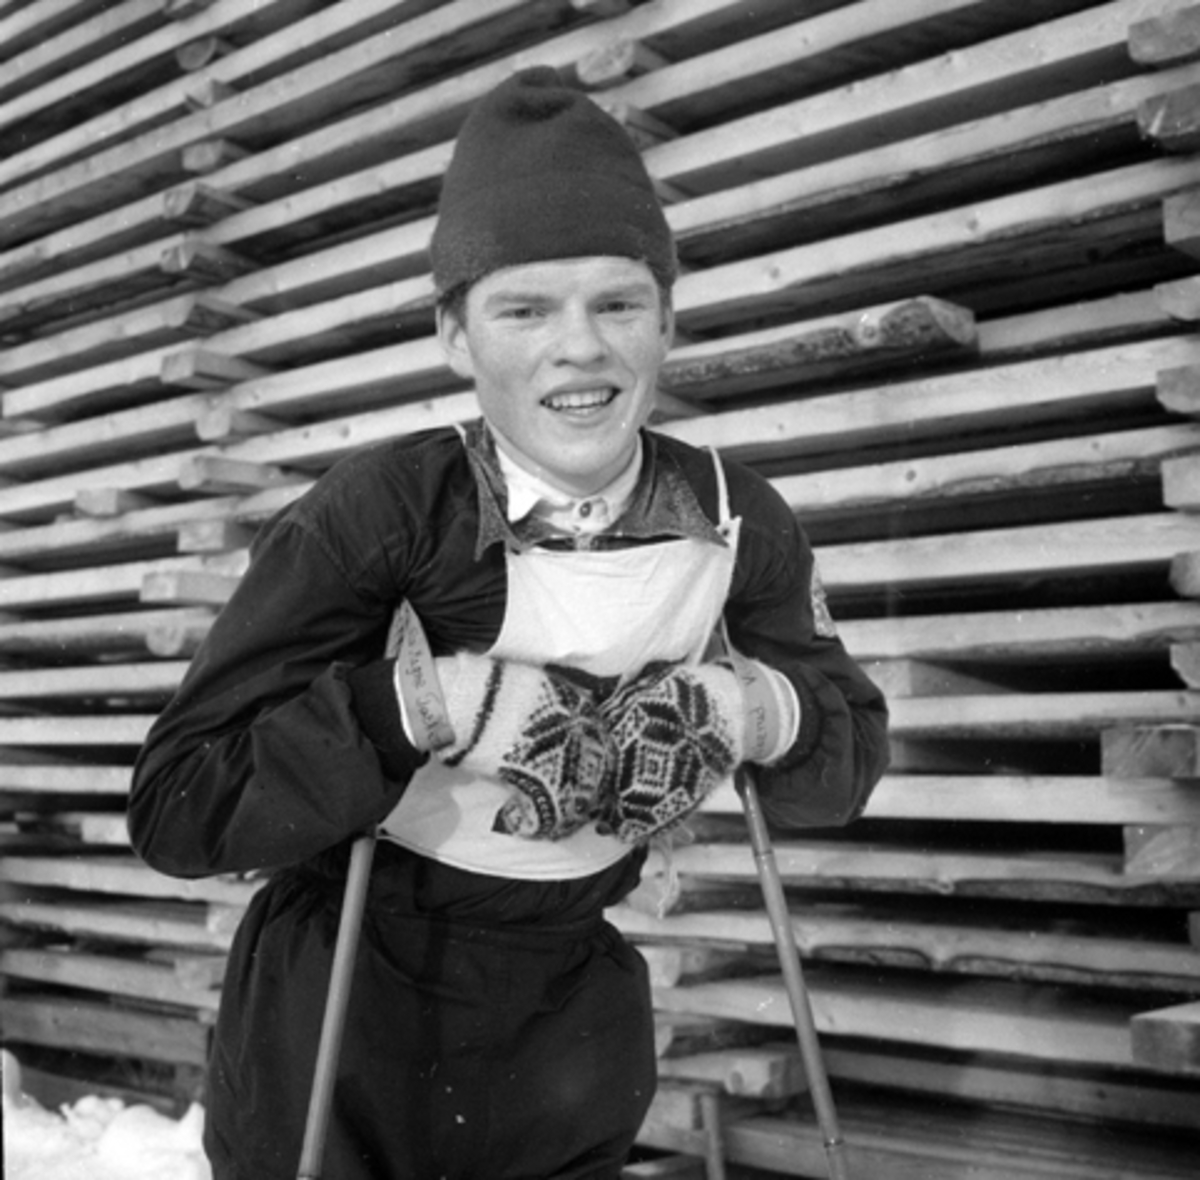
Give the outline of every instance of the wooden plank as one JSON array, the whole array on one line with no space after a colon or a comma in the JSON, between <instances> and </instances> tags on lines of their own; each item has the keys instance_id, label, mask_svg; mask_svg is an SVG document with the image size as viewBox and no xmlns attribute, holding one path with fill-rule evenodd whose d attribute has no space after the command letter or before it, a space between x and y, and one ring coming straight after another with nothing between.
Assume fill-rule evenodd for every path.
<instances>
[{"instance_id":1,"label":"wooden plank","mask_svg":"<svg viewBox=\"0 0 1200 1180\"><path fill-rule=\"evenodd\" d=\"M0 79L0 96L8 96L0 106L0 128L14 124L53 99L60 101L83 86L79 76L87 68L73 69L80 62L86 63L91 56L107 54L113 46L138 38L163 22L161 0L123 0L50 36L43 35L49 26L42 24L42 36L7 63ZM101 70L98 77L112 76ZM48 77L53 81L42 85ZM26 28L31 28L27 17Z\"/></svg>"},{"instance_id":2,"label":"wooden plank","mask_svg":"<svg viewBox=\"0 0 1200 1180\"><path fill-rule=\"evenodd\" d=\"M807 972L807 984L818 1032L952 1050L1017 1054L1032 1061L1126 1068L1133 1066L1129 1023L1137 1008L1131 1003L1073 993L1069 996L1038 986L963 980L896 978L821 969ZM739 1020L781 1028L791 1027L790 1005L781 977L766 976L653 990L655 1008Z\"/></svg>"},{"instance_id":3,"label":"wooden plank","mask_svg":"<svg viewBox=\"0 0 1200 1180\"><path fill-rule=\"evenodd\" d=\"M1170 661L1172 670L1188 689L1200 689L1200 643L1186 643L1184 644L1172 644L1170 648Z\"/></svg>"},{"instance_id":4,"label":"wooden plank","mask_svg":"<svg viewBox=\"0 0 1200 1180\"><path fill-rule=\"evenodd\" d=\"M980 315L996 301L986 288L999 280L1016 278L1023 258L1035 252L1042 261L1038 284L1046 297L1055 292L1049 281L1055 271L1079 268L1090 251L1110 252L1116 239L1161 242L1161 201L1200 183L1200 167L1192 157L1163 158L942 211L784 249L682 276L675 289L679 326L692 331L715 328L754 314L795 315L820 307L835 310L854 306L868 289L881 302L930 292L968 304Z\"/></svg>"},{"instance_id":5,"label":"wooden plank","mask_svg":"<svg viewBox=\"0 0 1200 1180\"><path fill-rule=\"evenodd\" d=\"M144 349L209 335L256 318L255 312L220 299L209 292L197 292L171 298L160 303L0 351L0 378L11 384L25 383L133 354Z\"/></svg>"},{"instance_id":6,"label":"wooden plank","mask_svg":"<svg viewBox=\"0 0 1200 1180\"><path fill-rule=\"evenodd\" d=\"M225 877L192 880L171 878L156 872L134 857L80 855L67 858L29 856L4 858L0 863L0 880L13 885L72 890L85 893L116 894L150 899L209 903L234 909L245 907L262 883Z\"/></svg>"},{"instance_id":7,"label":"wooden plank","mask_svg":"<svg viewBox=\"0 0 1200 1180\"><path fill-rule=\"evenodd\" d=\"M1172 643L1200 641L1200 603L1170 601L1004 611L995 611L841 620L837 627L847 649L859 660L898 658L953 659L974 663L1064 660L1120 659L1151 652L1165 652Z\"/></svg>"},{"instance_id":8,"label":"wooden plank","mask_svg":"<svg viewBox=\"0 0 1200 1180\"><path fill-rule=\"evenodd\" d=\"M379 155L390 153L397 127L432 123L449 136L475 99L498 84L513 69L536 64L567 66L615 36L654 39L668 54L684 52L691 37L741 36L780 11L778 3L758 4L751 13L737 0L672 0L635 10L613 22L587 26L542 42L532 49L513 54L507 62L493 62L315 130L231 167L210 181L226 192L252 193L266 199L293 192L295 159L305 158L317 180L300 197L299 219L311 214L303 202L344 199L345 188L337 174L358 168L358 182L368 185L378 169L382 182L391 165L379 166ZM31 254L5 254L0 274L24 268L87 242L93 250L107 234L127 241L129 234L144 235L146 224L156 224L161 213L161 197L156 196L131 203L113 214L89 212L81 222L34 243ZM437 143L438 164L425 174L429 180L439 175L449 157L451 144ZM5 179L5 162L0 160L0 183ZM328 194L323 192L325 179L333 181ZM314 39L312 29L297 29Z\"/></svg>"},{"instance_id":9,"label":"wooden plank","mask_svg":"<svg viewBox=\"0 0 1200 1180\"><path fill-rule=\"evenodd\" d=\"M8 949L0 951L0 976L4 976L155 1002L194 1008L200 1013L217 1011L219 990L191 987L169 965L70 950Z\"/></svg>"},{"instance_id":10,"label":"wooden plank","mask_svg":"<svg viewBox=\"0 0 1200 1180\"><path fill-rule=\"evenodd\" d=\"M1160 879L1127 877L1120 856L1095 853L1020 853L1005 855L959 851L940 852L857 842L824 843L789 839L777 840L773 848L783 881L798 888L848 888L941 896L984 896L1117 903L1123 905L1166 904L1166 898L1200 896L1187 882L1171 887ZM699 843L673 850L678 872L690 876L757 885L757 873L749 847L735 844ZM652 854L645 875L651 885L663 872L661 861Z\"/></svg>"},{"instance_id":11,"label":"wooden plank","mask_svg":"<svg viewBox=\"0 0 1200 1180\"><path fill-rule=\"evenodd\" d=\"M131 773L128 766L69 763L18 763L0 762L0 790L50 796L61 794L80 796L128 795Z\"/></svg>"},{"instance_id":12,"label":"wooden plank","mask_svg":"<svg viewBox=\"0 0 1200 1180\"><path fill-rule=\"evenodd\" d=\"M97 615L80 615L59 619L0 622L0 652L34 658L79 658L98 656L144 655L148 651L163 654L157 647L165 635L206 632L212 621L211 612L198 609L165 609L105 613ZM169 653L182 655L182 648Z\"/></svg>"},{"instance_id":13,"label":"wooden plank","mask_svg":"<svg viewBox=\"0 0 1200 1180\"><path fill-rule=\"evenodd\" d=\"M243 92L237 104L220 104L96 153L87 160L10 189L6 240L41 232L101 207L112 207L152 184L179 178L178 153L191 144L222 137L279 141L302 129L316 114L328 120L333 114L375 101L417 79L435 62L482 42L495 54L505 45L568 20L572 11L565 0L459 0L407 21L403 38L376 34Z\"/></svg>"},{"instance_id":14,"label":"wooden plank","mask_svg":"<svg viewBox=\"0 0 1200 1180\"><path fill-rule=\"evenodd\" d=\"M908 917L891 907L874 915L869 907L832 907L810 902L790 917L796 944L804 958L822 962L863 963L935 974L987 977L1141 991L1176 993L1194 990L1200 975L1200 953L1189 944L1106 936L1094 929L1082 935L1028 925L1016 930L974 914L960 921ZM656 917L626 905L611 908L609 917L625 935L640 941L697 942L726 939L766 951L773 946L773 932L766 914L721 910ZM656 987L676 987L683 992L710 980L655 983ZM735 985L741 977L729 976Z\"/></svg>"},{"instance_id":15,"label":"wooden plank","mask_svg":"<svg viewBox=\"0 0 1200 1180\"><path fill-rule=\"evenodd\" d=\"M298 483L245 496L214 497L140 508L101 518L63 519L47 525L30 525L23 529L0 532L0 561L11 561L33 571L43 564L102 564L105 558L168 556L176 547L180 530L190 525L231 520L252 528L303 493L309 485Z\"/></svg>"},{"instance_id":16,"label":"wooden plank","mask_svg":"<svg viewBox=\"0 0 1200 1180\"><path fill-rule=\"evenodd\" d=\"M1105 775L1115 779L1133 779L1151 777L1174 779L1200 778L1200 728L1186 723L1140 726L1129 724L1117 726L1105 731L1102 737L1101 757Z\"/></svg>"},{"instance_id":17,"label":"wooden plank","mask_svg":"<svg viewBox=\"0 0 1200 1180\"><path fill-rule=\"evenodd\" d=\"M907 1180L1067 1180L1187 1180L1195 1166L1191 1143L1115 1130L1098 1140L1095 1125L1030 1119L1026 1112L985 1111L933 1099L921 1104L903 1102L890 1094L871 1103L839 1100L838 1109L847 1145L845 1159L849 1175ZM748 1115L731 1120L723 1126L723 1145L729 1162L772 1174L824 1176L827 1155L818 1123L811 1118ZM694 1150L695 1133L657 1118L658 1100L639 1134L639 1142L667 1151Z\"/></svg>"},{"instance_id":18,"label":"wooden plank","mask_svg":"<svg viewBox=\"0 0 1200 1180\"><path fill-rule=\"evenodd\" d=\"M948 738L989 737L1030 740L1099 738L1100 733L1113 725L1192 724L1200 721L1200 693L1157 691L1047 693L915 698L898 698L891 701L889 731L896 737Z\"/></svg>"},{"instance_id":19,"label":"wooden plank","mask_svg":"<svg viewBox=\"0 0 1200 1180\"><path fill-rule=\"evenodd\" d=\"M418 308L426 315L432 306L432 286L427 277L368 289L309 308L301 308L208 336L201 354L239 358L242 370L223 374L220 384L257 378L267 371L263 368L253 369L249 366L284 360L295 363L328 350L332 342L348 348L359 333L369 333L370 327ZM164 385L192 384L192 375L181 367L196 351L167 346L6 391L0 400L5 417L35 416L43 420L100 411L159 393ZM256 282L277 296L289 294L288 275L314 284L324 272L309 258L300 265L287 264L256 277ZM220 298L240 304L247 292L234 283L220 288ZM432 393L451 384L461 385L442 364ZM355 251L368 248L359 241Z\"/></svg>"},{"instance_id":20,"label":"wooden plank","mask_svg":"<svg viewBox=\"0 0 1200 1180\"><path fill-rule=\"evenodd\" d=\"M946 350L969 350L977 341L971 312L930 298L918 298L728 338L685 345L673 349L660 374L660 387L673 394L708 401L818 380L835 373L840 377L901 359Z\"/></svg>"},{"instance_id":21,"label":"wooden plank","mask_svg":"<svg viewBox=\"0 0 1200 1180\"><path fill-rule=\"evenodd\" d=\"M681 1081L706 1083L719 1086L723 1092L742 1097L775 1099L787 1097L806 1092L807 1082L802 1059L793 1045L751 1047L660 1059L657 1076Z\"/></svg>"},{"instance_id":22,"label":"wooden plank","mask_svg":"<svg viewBox=\"0 0 1200 1180\"><path fill-rule=\"evenodd\" d=\"M1124 344L898 381L884 386L714 414L662 424L661 431L699 446L716 446L735 457L752 461L917 440L990 428L1093 416L1099 419L1128 409L1154 407L1157 372L1177 365L1200 364L1200 341L1187 336Z\"/></svg>"},{"instance_id":23,"label":"wooden plank","mask_svg":"<svg viewBox=\"0 0 1200 1180\"><path fill-rule=\"evenodd\" d=\"M1193 150L1200 145L1200 91L1194 84L1148 98L1139 106L1138 123L1144 137L1166 151L1179 153Z\"/></svg>"},{"instance_id":24,"label":"wooden plank","mask_svg":"<svg viewBox=\"0 0 1200 1180\"><path fill-rule=\"evenodd\" d=\"M126 99L118 109L95 112L62 128L47 140L29 146L0 163L0 184L10 185L27 176L145 128L184 115L199 84L236 87L248 80L262 80L319 55L407 12L414 15L421 6L414 0L362 0L350 6L334 6L334 11L312 13L306 0L265 0L249 9L237 0L217 0L213 4L157 31L137 46L141 57L169 54L199 37L220 35L237 41L237 52L229 58L216 60L200 77L175 78ZM123 60L109 56L103 64L119 73Z\"/></svg>"},{"instance_id":25,"label":"wooden plank","mask_svg":"<svg viewBox=\"0 0 1200 1180\"><path fill-rule=\"evenodd\" d=\"M30 999L8 996L4 1003L6 1040L14 1045L23 1043L64 1048L122 1058L141 1058L169 1063L202 1066L207 1060L208 1033L205 1025L192 1019L125 1010L106 1004L73 999L44 998Z\"/></svg>"},{"instance_id":26,"label":"wooden plank","mask_svg":"<svg viewBox=\"0 0 1200 1180\"><path fill-rule=\"evenodd\" d=\"M865 814L871 818L892 819L955 820L973 822L1076 824L1086 815L1089 823L1118 825L1135 824L1200 824L1200 791L1166 777L1129 778L1109 773L1104 776L931 775L892 773L885 775L872 795ZM737 800L730 800L731 812Z\"/></svg>"},{"instance_id":27,"label":"wooden plank","mask_svg":"<svg viewBox=\"0 0 1200 1180\"><path fill-rule=\"evenodd\" d=\"M1071 1115L1097 1122L1132 1122L1143 1126L1200 1130L1200 1111L1192 1091L1179 1088L1169 1080L1140 1073L1131 1075L1111 1074L1102 1077L1043 1068L1035 1071L1008 1057L988 1058L981 1054L959 1059L902 1050L889 1046L826 1043L822 1055L836 1092L840 1083L893 1088L901 1078L904 1091L924 1095L935 1101L948 1094L973 1103ZM1134 1030L1134 1057L1137 1053L1137 1034Z\"/></svg>"},{"instance_id":28,"label":"wooden plank","mask_svg":"<svg viewBox=\"0 0 1200 1180\"><path fill-rule=\"evenodd\" d=\"M218 951L229 951L240 911L208 911L201 907L170 906L160 902L97 903L84 900L64 900L61 896L48 901L22 899L15 901L0 900L0 916L5 922L24 930L51 931L72 937L93 940L98 939L145 947L173 948Z\"/></svg>"},{"instance_id":29,"label":"wooden plank","mask_svg":"<svg viewBox=\"0 0 1200 1180\"><path fill-rule=\"evenodd\" d=\"M651 172L695 193L728 185L728 176L761 175L809 166L835 155L845 155L1007 109L1017 93L1025 104L1134 73L1125 48L1130 23L1172 9L1174 4L1132 1L1106 4L873 77L722 123L706 132L651 148L645 156Z\"/></svg>"},{"instance_id":30,"label":"wooden plank","mask_svg":"<svg viewBox=\"0 0 1200 1180\"><path fill-rule=\"evenodd\" d=\"M929 587L986 578L1001 579L1071 575L1168 567L1173 555L1200 547L1200 522L1177 512L1029 527L982 530L978 532L818 547L823 582L832 594L890 586Z\"/></svg>"},{"instance_id":31,"label":"wooden plank","mask_svg":"<svg viewBox=\"0 0 1200 1180\"><path fill-rule=\"evenodd\" d=\"M33 44L50 40L64 29L77 22L90 6L90 0L9 0L0 10L0 54L5 60L15 57Z\"/></svg>"},{"instance_id":32,"label":"wooden plank","mask_svg":"<svg viewBox=\"0 0 1200 1180\"><path fill-rule=\"evenodd\" d=\"M918 0L876 0L848 8L844 6L759 35L743 38L712 51L638 77L620 88L621 98L674 124L703 125L729 111L778 102L797 93L828 89L861 71L863 59L870 60L875 72L883 72L1010 29L1016 24L1034 24L1061 13L1063 4L1026 5L1020 14L996 4L959 0L925 3Z\"/></svg>"},{"instance_id":33,"label":"wooden plank","mask_svg":"<svg viewBox=\"0 0 1200 1180\"><path fill-rule=\"evenodd\" d=\"M1140 65L1158 67L1200 57L1200 14L1194 6L1187 6L1155 17L1145 18L1134 23L1129 30L1129 49L1132 59Z\"/></svg>"},{"instance_id":34,"label":"wooden plank","mask_svg":"<svg viewBox=\"0 0 1200 1180\"><path fill-rule=\"evenodd\" d=\"M0 717L0 745L60 747L65 746L141 746L153 720L153 714L113 714L105 716L43 716L26 718Z\"/></svg>"},{"instance_id":35,"label":"wooden plank","mask_svg":"<svg viewBox=\"0 0 1200 1180\"><path fill-rule=\"evenodd\" d=\"M230 564L225 555L207 557L181 557L142 562L130 562L101 567L5 578L0 580L0 609L23 610L60 606L90 604L136 599L146 578L150 575L188 569L236 576L244 562L244 555Z\"/></svg>"},{"instance_id":36,"label":"wooden plank","mask_svg":"<svg viewBox=\"0 0 1200 1180\"><path fill-rule=\"evenodd\" d=\"M1125 860L1126 872L1133 875L1175 877L1200 877L1200 826L1164 825L1131 825L1124 829Z\"/></svg>"},{"instance_id":37,"label":"wooden plank","mask_svg":"<svg viewBox=\"0 0 1200 1180\"><path fill-rule=\"evenodd\" d=\"M29 700L118 697L147 698L165 700L177 688L187 661L156 661L137 664L128 663L97 666L56 667L14 671L0 670L0 700Z\"/></svg>"},{"instance_id":38,"label":"wooden plank","mask_svg":"<svg viewBox=\"0 0 1200 1180\"><path fill-rule=\"evenodd\" d=\"M1134 1063L1151 1070L1195 1076L1200 1075L1200 1002L1193 1001L1167 1008L1135 1015L1131 1024Z\"/></svg>"},{"instance_id":39,"label":"wooden plank","mask_svg":"<svg viewBox=\"0 0 1200 1180\"><path fill-rule=\"evenodd\" d=\"M1045 492L1066 494L1092 486L1108 483L1130 487L1134 479L1162 479L1166 506L1180 508L1179 470L1173 457L1200 447L1200 428L1167 426L992 448L777 477L772 482L801 518L810 523L830 514L854 513L876 507L903 505L906 511L940 503L1006 495L1028 497ZM1186 471L1200 468L1190 454L1184 461Z\"/></svg>"}]
</instances>

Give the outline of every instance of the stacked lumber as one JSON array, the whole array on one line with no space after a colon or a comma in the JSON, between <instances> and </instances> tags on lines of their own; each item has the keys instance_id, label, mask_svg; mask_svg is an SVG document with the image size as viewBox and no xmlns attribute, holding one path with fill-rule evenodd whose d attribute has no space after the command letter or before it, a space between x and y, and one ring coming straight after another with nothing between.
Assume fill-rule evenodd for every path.
<instances>
[{"instance_id":1,"label":"stacked lumber","mask_svg":"<svg viewBox=\"0 0 1200 1180\"><path fill-rule=\"evenodd\" d=\"M679 336L663 374L658 427L756 466L773 481L809 529L840 633L892 702L893 764L862 819L845 830L777 834L776 852L856 1176L1179 1180L1193 1173L1200 1109L1200 339L1200 8L1178 0L760 0L269 0L127 0L107 6L0 2L0 1011L0 1028L44 1100L102 1089L170 1105L196 1097L225 953L256 879L167 880L131 854L122 814L137 746L242 572L256 528L354 447L475 414L472 396L440 360L424 251L453 135L473 100L521 65L555 64L625 123L641 147L680 242ZM759 1174L826 1174L737 795L709 799L690 842L653 855L644 887L610 914L652 963L662 1088L643 1131L644 1174L697 1174L693 1156Z\"/></svg>"}]
</instances>

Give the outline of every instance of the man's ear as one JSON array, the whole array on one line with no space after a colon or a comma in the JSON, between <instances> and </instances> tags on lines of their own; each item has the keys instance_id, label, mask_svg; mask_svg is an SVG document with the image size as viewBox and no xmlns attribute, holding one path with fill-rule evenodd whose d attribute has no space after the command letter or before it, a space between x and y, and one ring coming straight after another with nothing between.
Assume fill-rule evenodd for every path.
<instances>
[{"instance_id":1,"label":"man's ear","mask_svg":"<svg viewBox=\"0 0 1200 1180\"><path fill-rule=\"evenodd\" d=\"M440 306L436 310L436 323L438 338L445 358L455 375L465 379L474 379L474 370L465 327L459 314L452 308Z\"/></svg>"}]
</instances>

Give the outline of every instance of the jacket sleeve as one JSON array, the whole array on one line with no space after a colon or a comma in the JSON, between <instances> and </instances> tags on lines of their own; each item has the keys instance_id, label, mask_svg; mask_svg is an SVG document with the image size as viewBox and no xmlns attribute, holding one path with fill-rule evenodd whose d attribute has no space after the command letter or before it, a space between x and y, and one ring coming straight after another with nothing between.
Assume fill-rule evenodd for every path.
<instances>
[{"instance_id":1,"label":"jacket sleeve","mask_svg":"<svg viewBox=\"0 0 1200 1180\"><path fill-rule=\"evenodd\" d=\"M405 738L396 707L382 707L390 698L390 662L381 658L392 604L355 589L332 550L313 529L288 516L264 526L255 545L250 566L192 662L177 693L152 726L134 767L128 817L133 847L153 868L184 878L276 867L298 862L367 828L388 813L423 757Z\"/></svg>"},{"instance_id":2,"label":"jacket sleeve","mask_svg":"<svg viewBox=\"0 0 1200 1180\"><path fill-rule=\"evenodd\" d=\"M731 641L737 650L784 673L794 688L802 711L797 737L782 759L755 771L764 811L771 823L784 828L844 825L860 815L888 763L887 708L883 695L844 648L828 615L811 545L788 505L764 479L735 466L730 471L736 509L742 518L737 571L725 614Z\"/></svg>"}]
</instances>

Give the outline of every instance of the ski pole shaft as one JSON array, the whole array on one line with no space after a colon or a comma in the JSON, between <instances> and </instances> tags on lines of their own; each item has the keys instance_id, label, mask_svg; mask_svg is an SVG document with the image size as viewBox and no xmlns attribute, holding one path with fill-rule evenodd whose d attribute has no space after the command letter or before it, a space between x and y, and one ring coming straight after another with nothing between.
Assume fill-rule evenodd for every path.
<instances>
[{"instance_id":1,"label":"ski pole shaft","mask_svg":"<svg viewBox=\"0 0 1200 1180\"><path fill-rule=\"evenodd\" d=\"M358 837L352 845L349 866L316 1062L297 1180L320 1180L334 1087L358 943L375 847L376 837L372 834Z\"/></svg>"},{"instance_id":2,"label":"ski pole shaft","mask_svg":"<svg viewBox=\"0 0 1200 1180\"><path fill-rule=\"evenodd\" d=\"M810 1002L780 875L755 783L750 773L744 770L737 776L737 785L745 813L760 883L793 1017L801 1055L826 1153L830 1180L849 1180L839 1123L822 1056Z\"/></svg>"}]
</instances>

